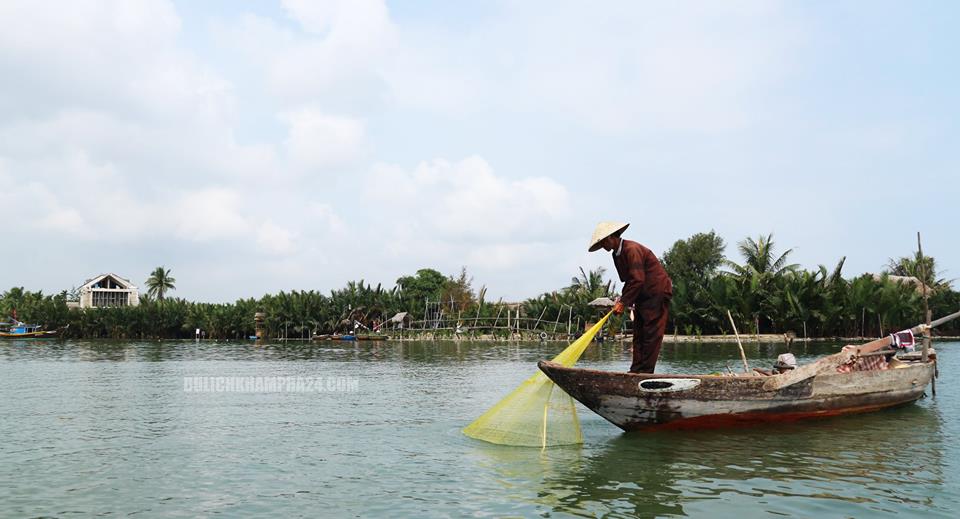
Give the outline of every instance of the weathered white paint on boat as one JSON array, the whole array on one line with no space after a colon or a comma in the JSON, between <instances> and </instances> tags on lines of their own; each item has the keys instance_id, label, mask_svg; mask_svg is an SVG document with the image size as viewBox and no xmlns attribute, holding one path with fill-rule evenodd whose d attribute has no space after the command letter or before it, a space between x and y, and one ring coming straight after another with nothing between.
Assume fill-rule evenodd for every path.
<instances>
[{"instance_id":1,"label":"weathered white paint on boat","mask_svg":"<svg viewBox=\"0 0 960 519\"><path fill-rule=\"evenodd\" d=\"M694 388L702 382L698 379L682 378L662 378L660 379L642 381L638 383L638 389L642 392L656 393L686 391Z\"/></svg>"},{"instance_id":2,"label":"weathered white paint on boat","mask_svg":"<svg viewBox=\"0 0 960 519\"><path fill-rule=\"evenodd\" d=\"M911 402L920 398L934 375L936 361L904 363L899 368L874 371L858 371L847 373L827 372L774 391L764 390L764 380L769 377L673 376L629 374L567 368L548 362L540 363L541 369L562 388L593 411L625 430L632 430L671 426L711 427L743 422L801 418L862 412ZM639 385L648 381L685 381L681 390L672 384L668 391L642 390Z\"/></svg>"}]
</instances>

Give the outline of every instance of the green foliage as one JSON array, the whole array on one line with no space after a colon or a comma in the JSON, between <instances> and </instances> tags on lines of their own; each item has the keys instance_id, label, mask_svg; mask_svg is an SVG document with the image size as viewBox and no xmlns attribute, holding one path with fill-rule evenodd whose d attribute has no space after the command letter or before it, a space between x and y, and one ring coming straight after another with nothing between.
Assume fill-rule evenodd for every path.
<instances>
[{"instance_id":1,"label":"green foliage","mask_svg":"<svg viewBox=\"0 0 960 519\"><path fill-rule=\"evenodd\" d=\"M148 289L148 293L151 297L155 297L162 302L166 293L176 289L175 285L176 279L170 276L171 271L161 266L155 269L147 280L146 285Z\"/></svg>"},{"instance_id":2,"label":"green foliage","mask_svg":"<svg viewBox=\"0 0 960 519\"><path fill-rule=\"evenodd\" d=\"M724 240L712 231L708 233L698 233L687 239L676 241L670 249L663 254L661 260L671 279L684 279L705 287L723 263L725 246Z\"/></svg>"},{"instance_id":3,"label":"green foliage","mask_svg":"<svg viewBox=\"0 0 960 519\"><path fill-rule=\"evenodd\" d=\"M723 242L712 231L679 241L663 256L674 282L669 329L688 334L732 334L725 312L731 311L741 333L753 333L758 322L760 333L794 332L799 336L876 336L923 322L923 299L914 286L867 274L848 279L842 276L844 258L832 270L822 265L810 271L786 264L790 251L776 255L772 235L743 241L738 248L744 260L740 265L722 257ZM463 268L457 276L445 276L434 269L421 269L414 275L401 277L392 289L369 285L364 280L352 281L326 295L315 290L284 292L222 304L192 303L179 298L161 300L161 290L142 296L140 306L84 310L67 308L67 291L52 296L15 286L0 295L1 322L16 309L19 320L55 328L69 325L66 335L76 337L142 339L165 338L193 338L196 327L202 329L210 339L242 339L254 334L253 314L266 313L266 333L272 337L308 337L315 333L347 332L355 321L370 328L402 311L422 320L425 301L454 301L454 312L466 318L478 317L493 320L500 314L499 327L506 324L506 304L485 301L486 287L474 294L471 278ZM569 322L574 325L594 322L608 310L588 305L596 298L617 296L616 286L602 267L588 272L581 268L565 287L524 301L520 313L542 330L562 332ZM930 295L929 304L935 318L960 310L960 294L949 287L949 283L938 283ZM960 335L960 320L938 329L941 334ZM173 289L169 271L160 267L165 281L166 290ZM610 327L616 331L624 326L623 318L610 320ZM730 271L717 272L718 265L726 265ZM931 271L936 263L930 258Z\"/></svg>"},{"instance_id":4,"label":"green foliage","mask_svg":"<svg viewBox=\"0 0 960 519\"><path fill-rule=\"evenodd\" d=\"M561 290L541 295L535 298L529 299L524 302L525 312L528 317L539 318L546 322L581 323L581 329L584 323L597 321L609 309L590 306L589 302L602 297L612 298L616 296L612 281L604 281L605 269L601 267L588 273L581 267L578 275L572 278L570 284ZM614 329L619 329L622 325L621 318L609 320L610 326Z\"/></svg>"},{"instance_id":5,"label":"green foliage","mask_svg":"<svg viewBox=\"0 0 960 519\"><path fill-rule=\"evenodd\" d=\"M675 330L679 331L677 323L683 323L683 329L700 333L705 329L713 329L720 325L720 320L725 314L726 309L718 306L717 301L724 305L733 299L727 293L734 288L726 278L717 278L717 270L725 261L724 252L725 242L711 230L709 233L698 233L687 239L676 241L670 249L663 254L662 262L674 284L674 294L671 303L671 317Z\"/></svg>"},{"instance_id":6,"label":"green foliage","mask_svg":"<svg viewBox=\"0 0 960 519\"><path fill-rule=\"evenodd\" d=\"M427 297L435 301L445 293L451 294L464 311L475 312L486 292L483 287L479 303L472 291L470 278L463 268L458 278L447 277L432 269L422 269L414 276L400 277L401 285L389 289L368 284L364 280L350 281L343 288L332 290L328 296L316 291L296 291L265 295L258 299L242 299L230 304L195 303L176 298L161 300L161 286L171 289L174 281L167 270L160 267L150 277L159 280L158 289L142 296L139 306L80 310L67 308L67 293L49 296L15 287L0 295L0 309L10 315L15 308L21 320L45 325L49 329L70 325L65 334L74 337L134 339L161 338L194 338L195 329L200 328L210 339L242 339L255 334L253 317L256 312L264 312L266 332L271 337L307 338L316 333L344 332L351 330L355 321L369 328L384 322L398 312L409 311L423 313L423 302ZM491 305L485 305L485 315L491 311Z\"/></svg>"},{"instance_id":7,"label":"green foliage","mask_svg":"<svg viewBox=\"0 0 960 519\"><path fill-rule=\"evenodd\" d=\"M936 289L949 289L952 283L951 281L938 277L942 274L937 271L935 258L928 256L921 257L919 252L915 252L912 257L901 257L897 259L892 258L888 260L886 273L898 276L910 276L918 279L929 287Z\"/></svg>"},{"instance_id":8,"label":"green foliage","mask_svg":"<svg viewBox=\"0 0 960 519\"><path fill-rule=\"evenodd\" d=\"M439 300L444 303L453 302L457 308L466 309L476 304L476 297L472 288L472 278L468 276L466 268L462 267L460 274L457 278L450 276L446 281L443 286Z\"/></svg>"},{"instance_id":9,"label":"green foliage","mask_svg":"<svg viewBox=\"0 0 960 519\"><path fill-rule=\"evenodd\" d=\"M788 274L797 270L799 266L787 263L788 256L793 252L791 248L777 257L774 251L775 247L772 234L760 237L755 241L751 236L738 244L738 249L745 261L742 265L729 260L724 263L731 269L729 273L735 280L740 296L736 311L742 317L751 317L748 329L759 334L761 329L775 327L775 315L777 311L779 290Z\"/></svg>"},{"instance_id":10,"label":"green foliage","mask_svg":"<svg viewBox=\"0 0 960 519\"><path fill-rule=\"evenodd\" d=\"M415 319L423 319L426 301L439 301L448 282L448 278L434 269L419 269L415 276L403 276L397 280L397 285L400 289L402 299Z\"/></svg>"}]
</instances>

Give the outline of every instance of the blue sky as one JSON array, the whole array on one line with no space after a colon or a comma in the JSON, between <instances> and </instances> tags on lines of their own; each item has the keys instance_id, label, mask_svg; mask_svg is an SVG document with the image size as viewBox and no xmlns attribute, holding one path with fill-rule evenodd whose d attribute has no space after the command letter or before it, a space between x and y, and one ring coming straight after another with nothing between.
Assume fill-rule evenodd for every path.
<instances>
[{"instance_id":1,"label":"blue sky","mask_svg":"<svg viewBox=\"0 0 960 519\"><path fill-rule=\"evenodd\" d=\"M463 265L492 296L518 300L560 287L580 268L612 267L609 256L584 250L594 225L602 219L632 222L628 235L660 253L678 239L713 229L726 239L730 258L743 237L773 233L780 248L794 248L793 260L808 268L847 256L846 275L880 271L888 258L913 253L917 230L948 279L960 276L960 247L956 240L960 70L956 66L958 10L954 2L383 2L371 0L332 2L172 2L154 1L3 2L0 10L0 183L0 215L7 223L7 252L0 259L0 287L20 286L52 292L76 286L97 273L114 272L141 284L158 264L172 269L181 298L219 302L293 289L331 290L357 278L386 285L424 266L454 275Z\"/></svg>"}]
</instances>

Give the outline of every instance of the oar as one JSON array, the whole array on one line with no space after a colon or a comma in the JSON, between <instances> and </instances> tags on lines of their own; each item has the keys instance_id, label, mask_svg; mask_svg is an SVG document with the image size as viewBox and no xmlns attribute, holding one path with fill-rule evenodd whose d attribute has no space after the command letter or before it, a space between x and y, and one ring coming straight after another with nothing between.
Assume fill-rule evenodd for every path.
<instances>
[{"instance_id":1,"label":"oar","mask_svg":"<svg viewBox=\"0 0 960 519\"><path fill-rule=\"evenodd\" d=\"M879 350L892 344L892 335L872 341L854 349L848 349L820 359L812 363L801 366L782 374L768 377L764 383L764 390L775 391L780 389L808 379L848 361L854 357ZM929 326L925 324L920 324L909 329L914 335L919 334L960 317L960 312L956 312L931 322Z\"/></svg>"}]
</instances>

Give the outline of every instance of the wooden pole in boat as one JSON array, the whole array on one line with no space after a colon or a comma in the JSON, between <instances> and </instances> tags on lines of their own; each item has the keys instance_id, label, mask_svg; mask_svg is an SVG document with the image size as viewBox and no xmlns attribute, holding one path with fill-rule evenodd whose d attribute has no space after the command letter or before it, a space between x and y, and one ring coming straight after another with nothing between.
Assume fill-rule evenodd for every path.
<instances>
[{"instance_id":1,"label":"wooden pole in boat","mask_svg":"<svg viewBox=\"0 0 960 519\"><path fill-rule=\"evenodd\" d=\"M918 245L918 259L920 264L921 284L923 288L924 309L925 319L927 327L924 334L921 358L923 362L927 361L931 338L930 337L931 333L930 328L932 316L929 306L928 299L928 293L926 281L927 276L926 267L922 250L920 231L917 233Z\"/></svg>"},{"instance_id":2,"label":"wooden pole in boat","mask_svg":"<svg viewBox=\"0 0 960 519\"><path fill-rule=\"evenodd\" d=\"M745 352L742 345L735 323L729 310L727 310L728 317L733 328L737 341L741 357L744 367L745 373L751 373L746 359Z\"/></svg>"}]
</instances>

